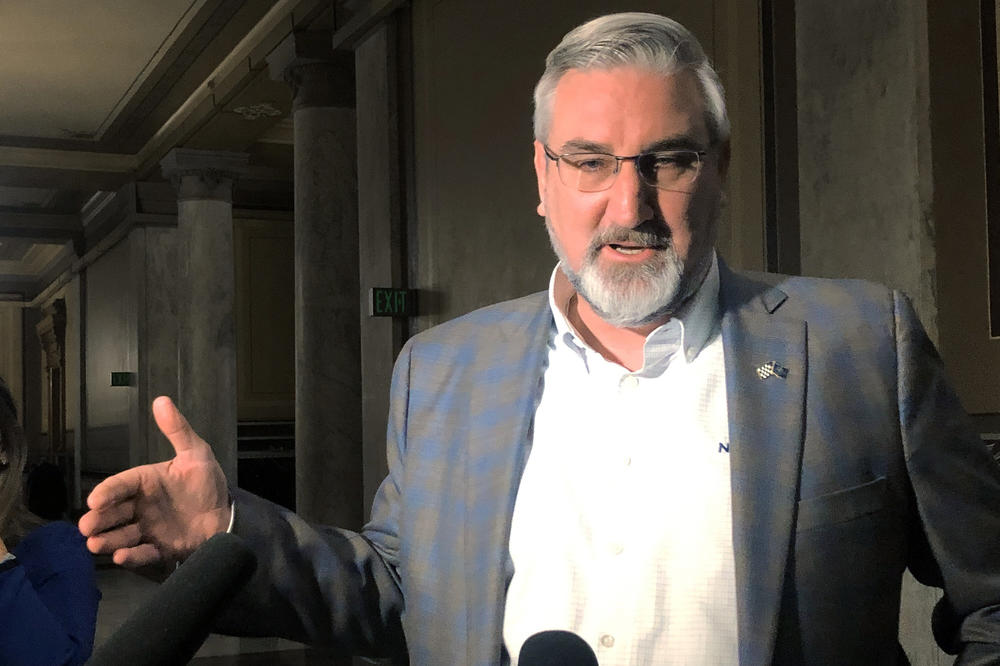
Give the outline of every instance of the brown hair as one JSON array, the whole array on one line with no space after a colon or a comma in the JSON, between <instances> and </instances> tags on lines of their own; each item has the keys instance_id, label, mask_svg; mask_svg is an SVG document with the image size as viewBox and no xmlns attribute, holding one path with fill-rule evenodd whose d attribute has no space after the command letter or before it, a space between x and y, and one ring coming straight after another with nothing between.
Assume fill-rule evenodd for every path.
<instances>
[{"instance_id":1,"label":"brown hair","mask_svg":"<svg viewBox=\"0 0 1000 666\"><path fill-rule=\"evenodd\" d=\"M0 377L0 454L0 460L6 459L6 464L0 464L0 537L7 548L12 547L32 529L41 524L41 520L29 512L25 505L23 495L23 474L27 457L27 446L25 437L17 416L17 410L11 393L5 381Z\"/></svg>"}]
</instances>

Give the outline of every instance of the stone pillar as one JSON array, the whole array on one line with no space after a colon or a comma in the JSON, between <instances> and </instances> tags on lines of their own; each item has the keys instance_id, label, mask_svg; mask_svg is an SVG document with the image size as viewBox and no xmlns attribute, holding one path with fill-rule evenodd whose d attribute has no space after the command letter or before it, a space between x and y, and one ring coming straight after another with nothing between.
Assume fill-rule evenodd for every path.
<instances>
[{"instance_id":1,"label":"stone pillar","mask_svg":"<svg viewBox=\"0 0 1000 666\"><path fill-rule=\"evenodd\" d=\"M937 313L933 168L930 163L931 119L929 101L927 4L898 0L876 3L854 0L833 4L819 0L795 1L796 61L797 76L801 261L802 274L815 276L867 278L901 289L910 296L931 338L937 339ZM931 612L942 592L921 585L906 571L903 579L899 634L901 643L911 663L929 666L954 662L937 647L930 631ZM957 68L949 67L949 78Z\"/></svg>"},{"instance_id":2,"label":"stone pillar","mask_svg":"<svg viewBox=\"0 0 1000 666\"><path fill-rule=\"evenodd\" d=\"M402 190L400 170L399 111L397 80L399 57L396 45L398 28L394 14L374 28L355 46L358 122L358 145L366 147L358 156L359 244L361 294L367 294L372 287L407 287L405 224L402 212ZM394 361L406 337L408 321L399 318L362 316L361 321L361 351L363 388L364 506L370 506L379 486L387 473L386 442L386 425L389 408L389 391Z\"/></svg>"},{"instance_id":3,"label":"stone pillar","mask_svg":"<svg viewBox=\"0 0 1000 666\"><path fill-rule=\"evenodd\" d=\"M331 51L329 33L297 33L288 37L268 58L271 76L285 80L293 89L295 208L294 233L295 265L296 413L296 511L308 520L357 529L363 523L362 476L360 346L360 316L353 54Z\"/></svg>"},{"instance_id":4,"label":"stone pillar","mask_svg":"<svg viewBox=\"0 0 1000 666\"><path fill-rule=\"evenodd\" d=\"M248 160L245 154L175 148L160 162L164 175L170 178L178 193L177 303L178 307L178 405L196 431L211 445L230 483L237 484L237 433L234 252L233 242L232 194L234 179L245 170Z\"/></svg>"},{"instance_id":5,"label":"stone pillar","mask_svg":"<svg viewBox=\"0 0 1000 666\"><path fill-rule=\"evenodd\" d=\"M48 451L45 459L58 467L66 489L66 508L79 505L79 500L73 498L79 473L74 449L68 448L66 434L66 331L67 323L66 302L64 298L59 298L42 308L44 318L35 326L41 344L44 369L43 390L44 398L43 403L47 411Z\"/></svg>"}]
</instances>

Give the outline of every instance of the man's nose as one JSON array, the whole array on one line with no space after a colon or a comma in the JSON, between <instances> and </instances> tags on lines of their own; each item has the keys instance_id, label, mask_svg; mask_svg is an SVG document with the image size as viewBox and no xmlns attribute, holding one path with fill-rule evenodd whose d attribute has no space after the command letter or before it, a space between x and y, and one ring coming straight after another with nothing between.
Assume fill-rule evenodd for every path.
<instances>
[{"instance_id":1,"label":"man's nose","mask_svg":"<svg viewBox=\"0 0 1000 666\"><path fill-rule=\"evenodd\" d=\"M609 198L606 213L609 222L619 226L633 227L653 217L654 212L651 200L653 189L643 181L638 171L635 160L626 160L620 164L619 171L613 184L608 193Z\"/></svg>"}]
</instances>

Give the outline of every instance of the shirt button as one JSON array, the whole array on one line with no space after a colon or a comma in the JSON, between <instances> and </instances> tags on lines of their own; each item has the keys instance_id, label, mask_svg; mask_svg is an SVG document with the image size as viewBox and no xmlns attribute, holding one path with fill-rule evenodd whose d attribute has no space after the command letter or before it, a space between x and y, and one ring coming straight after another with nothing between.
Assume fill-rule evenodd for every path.
<instances>
[{"instance_id":1,"label":"shirt button","mask_svg":"<svg viewBox=\"0 0 1000 666\"><path fill-rule=\"evenodd\" d=\"M612 635L608 634L603 634L600 638L600 643L602 647L609 648L613 647L615 643L615 639Z\"/></svg>"},{"instance_id":2,"label":"shirt button","mask_svg":"<svg viewBox=\"0 0 1000 666\"><path fill-rule=\"evenodd\" d=\"M623 465L628 468L631 464L632 460L630 456L626 454L626 455L623 456L623 461L622 459Z\"/></svg>"},{"instance_id":3,"label":"shirt button","mask_svg":"<svg viewBox=\"0 0 1000 666\"><path fill-rule=\"evenodd\" d=\"M621 555L624 550L624 545L621 543L613 543L611 546L611 553L614 555ZM612 640L613 642L613 637Z\"/></svg>"},{"instance_id":4,"label":"shirt button","mask_svg":"<svg viewBox=\"0 0 1000 666\"><path fill-rule=\"evenodd\" d=\"M619 385L620 391L624 392L628 392L637 388L639 384L639 379L633 375L626 375L621 378Z\"/></svg>"}]
</instances>

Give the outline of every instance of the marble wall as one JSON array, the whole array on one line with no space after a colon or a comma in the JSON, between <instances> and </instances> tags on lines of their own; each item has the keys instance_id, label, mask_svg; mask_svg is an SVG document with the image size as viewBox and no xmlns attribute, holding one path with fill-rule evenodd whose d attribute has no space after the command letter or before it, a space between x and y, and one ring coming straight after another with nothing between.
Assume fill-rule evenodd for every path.
<instances>
[{"instance_id":1,"label":"marble wall","mask_svg":"<svg viewBox=\"0 0 1000 666\"><path fill-rule=\"evenodd\" d=\"M932 213L933 184L930 161L930 117L926 4L899 0L845 0L833 4L825 0L798 0L795 4L798 91L799 191L802 274L815 276L867 278L901 289L910 296L932 339L938 339L938 314L936 288L935 223ZM899 636L912 664L926 666L950 663L931 637L930 614L940 592L920 585L907 573L904 579Z\"/></svg>"},{"instance_id":2,"label":"marble wall","mask_svg":"<svg viewBox=\"0 0 1000 666\"><path fill-rule=\"evenodd\" d=\"M815 276L867 278L901 289L911 297L931 337L937 340L937 316L930 152L927 16L925 4L896 0L873 3L866 0L847 0L833 4L824 0L800 0L796 5L801 261L802 274Z\"/></svg>"},{"instance_id":3,"label":"marble wall","mask_svg":"<svg viewBox=\"0 0 1000 666\"><path fill-rule=\"evenodd\" d=\"M130 289L134 278L130 270L129 241L127 237L87 268L86 311L86 328L87 444L82 461L84 470L94 472L117 472L129 466L129 404L131 387L111 387L111 372L136 370L134 363L138 352L135 346L135 319L130 313Z\"/></svg>"},{"instance_id":4,"label":"marble wall","mask_svg":"<svg viewBox=\"0 0 1000 666\"><path fill-rule=\"evenodd\" d=\"M130 241L133 245L133 268L142 284L137 309L137 334L139 349L137 385L134 390L133 417L134 454L142 463L162 461L173 456L173 449L160 433L151 416L150 406L153 399L161 394L176 398L178 389L177 362L178 316L177 305L177 227L145 227L131 230Z\"/></svg>"},{"instance_id":5,"label":"marble wall","mask_svg":"<svg viewBox=\"0 0 1000 666\"><path fill-rule=\"evenodd\" d=\"M0 301L0 361L0 375L8 385L20 413L22 409L23 399L23 380L22 318L23 312L21 302L9 301L11 302Z\"/></svg>"}]
</instances>

